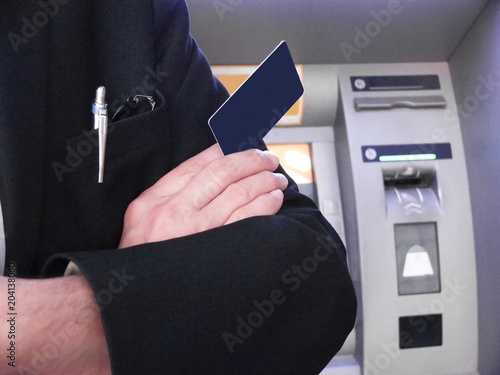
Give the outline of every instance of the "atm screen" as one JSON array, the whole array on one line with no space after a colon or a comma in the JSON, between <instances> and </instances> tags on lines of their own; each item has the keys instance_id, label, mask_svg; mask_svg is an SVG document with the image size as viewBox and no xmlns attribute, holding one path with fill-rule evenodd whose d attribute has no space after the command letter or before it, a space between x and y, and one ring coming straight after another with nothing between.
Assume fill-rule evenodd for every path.
<instances>
[{"instance_id":1,"label":"atm screen","mask_svg":"<svg viewBox=\"0 0 500 375\"><path fill-rule=\"evenodd\" d=\"M297 184L300 192L310 198L318 204L316 185L314 177L313 162L311 152L311 145L308 143L295 143L291 144L269 144L267 145L270 150L279 156L281 164L285 170L289 175Z\"/></svg>"}]
</instances>

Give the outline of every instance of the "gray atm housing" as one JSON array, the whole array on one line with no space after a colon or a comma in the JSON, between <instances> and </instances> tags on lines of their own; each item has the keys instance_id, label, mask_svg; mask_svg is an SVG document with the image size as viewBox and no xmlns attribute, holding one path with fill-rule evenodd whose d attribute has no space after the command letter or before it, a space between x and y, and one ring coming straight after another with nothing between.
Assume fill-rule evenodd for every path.
<instances>
[{"instance_id":1,"label":"gray atm housing","mask_svg":"<svg viewBox=\"0 0 500 375\"><path fill-rule=\"evenodd\" d=\"M356 331L355 359L361 364L362 374L477 374L477 305L474 243L465 156L450 75L446 63L421 64L371 64L338 66L341 103L335 127L336 150L350 268L358 294L359 310ZM351 77L418 76L437 75L439 87L424 87L385 86L366 88L364 80L354 82Z\"/></svg>"}]
</instances>

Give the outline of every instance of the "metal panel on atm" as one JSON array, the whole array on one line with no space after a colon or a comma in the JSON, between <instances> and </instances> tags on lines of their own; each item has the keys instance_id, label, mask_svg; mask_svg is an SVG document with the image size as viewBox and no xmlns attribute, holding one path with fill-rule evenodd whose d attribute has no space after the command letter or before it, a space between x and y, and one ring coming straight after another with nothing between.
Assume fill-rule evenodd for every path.
<instances>
[{"instance_id":1,"label":"metal panel on atm","mask_svg":"<svg viewBox=\"0 0 500 375\"><path fill-rule=\"evenodd\" d=\"M390 64L344 65L339 67L339 82L342 104L335 130L336 146L351 272L355 283L360 303L356 333L356 358L362 365L362 374L426 374L472 374L477 372L477 306L474 247L469 193L464 152L451 80L446 62L425 64ZM404 88L400 77L408 77ZM432 77L421 83L421 76ZM393 77L386 80L379 77Z\"/></svg>"}]
</instances>

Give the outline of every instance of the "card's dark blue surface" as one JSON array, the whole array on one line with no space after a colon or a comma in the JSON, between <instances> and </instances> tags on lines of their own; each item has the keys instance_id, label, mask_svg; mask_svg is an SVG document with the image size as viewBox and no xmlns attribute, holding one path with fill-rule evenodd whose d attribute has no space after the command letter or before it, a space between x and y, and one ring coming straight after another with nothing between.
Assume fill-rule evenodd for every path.
<instances>
[{"instance_id":1,"label":"card's dark blue surface","mask_svg":"<svg viewBox=\"0 0 500 375\"><path fill-rule=\"evenodd\" d=\"M256 70L218 110L209 120L210 127L222 150L225 155L254 148L281 118L301 96L304 90L288 48L285 42L281 42L279 46L266 58Z\"/></svg>"}]
</instances>

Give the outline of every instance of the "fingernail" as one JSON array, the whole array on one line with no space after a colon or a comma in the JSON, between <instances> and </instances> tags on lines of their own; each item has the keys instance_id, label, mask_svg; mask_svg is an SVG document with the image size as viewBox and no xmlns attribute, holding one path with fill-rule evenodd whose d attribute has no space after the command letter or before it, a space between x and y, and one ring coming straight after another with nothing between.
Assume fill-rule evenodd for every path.
<instances>
[{"instance_id":1,"label":"fingernail","mask_svg":"<svg viewBox=\"0 0 500 375\"><path fill-rule=\"evenodd\" d=\"M278 160L279 162L279 158L278 155L273 152L269 150L265 150L264 153L269 156Z\"/></svg>"},{"instance_id":2,"label":"fingernail","mask_svg":"<svg viewBox=\"0 0 500 375\"><path fill-rule=\"evenodd\" d=\"M275 174L276 176L280 181L283 185L288 185L288 179L284 175L280 173L277 173Z\"/></svg>"},{"instance_id":3,"label":"fingernail","mask_svg":"<svg viewBox=\"0 0 500 375\"><path fill-rule=\"evenodd\" d=\"M282 199L284 195L282 191L278 189L274 190L269 193L274 197L278 199Z\"/></svg>"}]
</instances>

